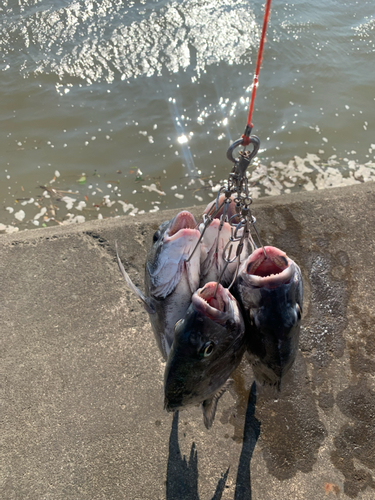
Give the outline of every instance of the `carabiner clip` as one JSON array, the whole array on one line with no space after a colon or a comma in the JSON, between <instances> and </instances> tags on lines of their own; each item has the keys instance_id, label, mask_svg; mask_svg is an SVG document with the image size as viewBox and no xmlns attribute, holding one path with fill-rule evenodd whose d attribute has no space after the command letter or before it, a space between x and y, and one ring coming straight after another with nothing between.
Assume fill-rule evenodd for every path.
<instances>
[{"instance_id":1,"label":"carabiner clip","mask_svg":"<svg viewBox=\"0 0 375 500\"><path fill-rule=\"evenodd\" d=\"M260 145L260 139L256 136L252 134L249 138L250 142L249 143L253 145L253 151L246 151L244 150L239 153L239 158L235 159L233 156L233 152L235 149L243 144L243 137L237 140L228 148L227 153L227 157L230 161L234 163L237 172L242 178L245 174L246 170L250 163L256 155L259 149Z\"/></svg>"}]
</instances>

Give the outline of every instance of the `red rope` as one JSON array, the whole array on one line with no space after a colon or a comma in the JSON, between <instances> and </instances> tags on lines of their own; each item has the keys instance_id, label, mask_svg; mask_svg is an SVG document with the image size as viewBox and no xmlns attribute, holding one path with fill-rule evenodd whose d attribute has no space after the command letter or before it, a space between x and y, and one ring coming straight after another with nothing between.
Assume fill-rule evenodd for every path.
<instances>
[{"instance_id":1,"label":"red rope","mask_svg":"<svg viewBox=\"0 0 375 500\"><path fill-rule=\"evenodd\" d=\"M257 86L258 86L258 78L261 64L266 31L270 13L271 0L267 0L265 10L262 32L258 54L256 68L254 77L248 116L247 125L245 132L243 136L243 145L248 145L250 141L249 140L249 136L245 134L248 130L250 135L253 125L251 122L252 117Z\"/></svg>"}]
</instances>

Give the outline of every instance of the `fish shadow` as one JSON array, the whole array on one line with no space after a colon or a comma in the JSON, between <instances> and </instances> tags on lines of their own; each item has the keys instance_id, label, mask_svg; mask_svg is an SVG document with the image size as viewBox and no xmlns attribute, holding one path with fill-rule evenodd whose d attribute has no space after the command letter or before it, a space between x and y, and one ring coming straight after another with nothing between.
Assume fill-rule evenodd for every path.
<instances>
[{"instance_id":1,"label":"fish shadow","mask_svg":"<svg viewBox=\"0 0 375 500\"><path fill-rule=\"evenodd\" d=\"M189 459L181 454L178 438L178 431L179 413L175 411L173 419L169 442L169 452L167 468L166 489L166 500L200 500L198 490L198 456L194 441L192 444ZM260 434L260 423L255 417L256 391L255 381L250 391L249 396L245 420L243 443L238 468L234 500L251 500L251 487L250 464L255 446ZM219 480L214 494L211 500L220 500L224 491L229 471L229 467Z\"/></svg>"}]
</instances>

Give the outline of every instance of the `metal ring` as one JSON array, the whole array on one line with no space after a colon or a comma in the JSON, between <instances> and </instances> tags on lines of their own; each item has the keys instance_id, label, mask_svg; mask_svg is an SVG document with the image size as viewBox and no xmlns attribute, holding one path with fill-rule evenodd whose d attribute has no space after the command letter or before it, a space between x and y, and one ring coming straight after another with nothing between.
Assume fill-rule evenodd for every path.
<instances>
[{"instance_id":1,"label":"metal ring","mask_svg":"<svg viewBox=\"0 0 375 500\"><path fill-rule=\"evenodd\" d=\"M238 159L233 158L233 151L243 143L243 138L241 138L237 140L228 148L227 153L227 158L236 165L238 163ZM250 144L254 145L253 146L253 150L250 154L248 158L249 162L255 157L259 149L260 145L260 140L257 136L253 135L249 137L250 141Z\"/></svg>"}]
</instances>

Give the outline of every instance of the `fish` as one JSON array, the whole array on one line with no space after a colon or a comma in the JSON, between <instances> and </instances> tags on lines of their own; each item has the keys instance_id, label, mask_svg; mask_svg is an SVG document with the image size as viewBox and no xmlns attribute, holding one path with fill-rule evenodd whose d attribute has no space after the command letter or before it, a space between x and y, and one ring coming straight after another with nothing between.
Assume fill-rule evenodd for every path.
<instances>
[{"instance_id":1,"label":"fish","mask_svg":"<svg viewBox=\"0 0 375 500\"><path fill-rule=\"evenodd\" d=\"M191 303L192 296L199 286L200 270L200 254L197 250L188 262L187 261L199 241L200 235L195 218L190 212L185 210L178 213L172 220L163 222L153 236L153 244L148 253L145 266L145 294L132 282L120 259L116 245L117 262L121 273L128 287L141 301L149 316L158 347L164 359L166 361L174 338L174 327L177 321L184 317Z\"/></svg>"},{"instance_id":2,"label":"fish","mask_svg":"<svg viewBox=\"0 0 375 500\"><path fill-rule=\"evenodd\" d=\"M235 258L239 241L233 241L231 252L229 252L231 245L227 245L231 235L234 235L235 227L232 227L228 220L235 224L239 222L233 198L229 205L225 220L222 223L223 208L216 214L210 225L206 228L201 242L200 253L201 257L200 262L201 269L200 274L200 287L211 281L219 281L224 286L229 286L233 279L238 265L241 265L255 248L253 240L249 237L244 240L239 262ZM218 200L218 207L222 204L225 198L225 194L221 194ZM208 213L213 205L211 202L204 211L204 215ZM234 260L227 265L223 257L224 251L228 260ZM243 233L242 227L238 232L238 236L241 237ZM204 224L205 223L201 223L200 230L202 233Z\"/></svg>"},{"instance_id":3,"label":"fish","mask_svg":"<svg viewBox=\"0 0 375 500\"><path fill-rule=\"evenodd\" d=\"M230 376L240 363L246 348L245 333L245 325L237 301L229 291L220 284L209 282L193 294L191 304L185 316L175 324L175 336L165 369L164 380L164 406L167 411L176 411L192 405L201 404L204 423L207 429L211 427L214 420L218 401L224 392L232 383Z\"/></svg>"},{"instance_id":4,"label":"fish","mask_svg":"<svg viewBox=\"0 0 375 500\"><path fill-rule=\"evenodd\" d=\"M266 258L262 248L256 249L248 258L241 267L233 287L233 293L241 306L246 326L247 346L247 358L252 366L255 378L258 384L272 386L279 392L282 378L292 366L297 354L303 303L303 287L302 276L299 266L282 251L274 246L266 246L264 249L268 258Z\"/></svg>"}]
</instances>

